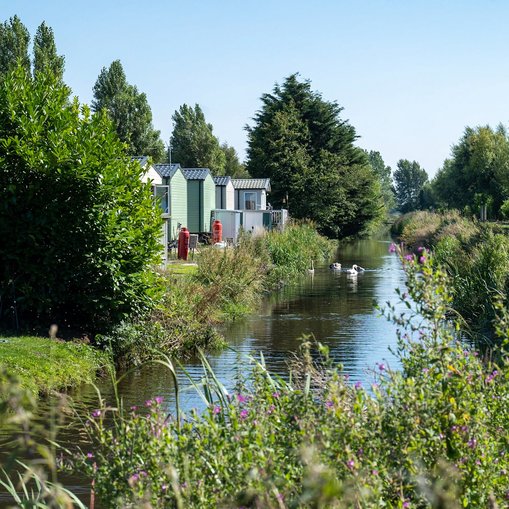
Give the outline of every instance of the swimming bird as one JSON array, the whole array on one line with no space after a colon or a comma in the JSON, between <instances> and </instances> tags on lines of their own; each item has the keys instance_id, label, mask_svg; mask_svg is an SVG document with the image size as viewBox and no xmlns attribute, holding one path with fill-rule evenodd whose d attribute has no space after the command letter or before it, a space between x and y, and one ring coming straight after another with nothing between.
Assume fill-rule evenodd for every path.
<instances>
[{"instance_id":1,"label":"swimming bird","mask_svg":"<svg viewBox=\"0 0 509 509\"><path fill-rule=\"evenodd\" d=\"M353 275L355 275L365 270L365 269L355 264L353 264L352 267L353 268L347 269L347 273Z\"/></svg>"},{"instance_id":2,"label":"swimming bird","mask_svg":"<svg viewBox=\"0 0 509 509\"><path fill-rule=\"evenodd\" d=\"M311 261L311 268L308 268L308 273L313 274L314 274L315 270L314 267L314 263L312 259Z\"/></svg>"},{"instance_id":3,"label":"swimming bird","mask_svg":"<svg viewBox=\"0 0 509 509\"><path fill-rule=\"evenodd\" d=\"M337 262L335 262L331 264L330 263L329 268L332 270L341 270L342 266L341 267L341 263Z\"/></svg>"}]
</instances>

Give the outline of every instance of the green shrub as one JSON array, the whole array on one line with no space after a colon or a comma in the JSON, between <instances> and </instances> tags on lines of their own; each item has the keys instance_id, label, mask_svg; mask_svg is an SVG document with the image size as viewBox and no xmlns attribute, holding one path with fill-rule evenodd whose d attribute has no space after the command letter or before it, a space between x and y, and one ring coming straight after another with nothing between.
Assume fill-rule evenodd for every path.
<instances>
[{"instance_id":1,"label":"green shrub","mask_svg":"<svg viewBox=\"0 0 509 509\"><path fill-rule=\"evenodd\" d=\"M93 332L103 330L132 314L145 312L151 306L153 281L148 268L159 256L160 214L152 202L150 186L141 182L142 171L138 163L131 162L105 113L91 115L88 108L69 98L69 89L50 74L38 73L35 79L20 67L0 83L0 238L10 240L0 243L0 320L12 328L19 326L59 324Z\"/></svg>"}]
</instances>

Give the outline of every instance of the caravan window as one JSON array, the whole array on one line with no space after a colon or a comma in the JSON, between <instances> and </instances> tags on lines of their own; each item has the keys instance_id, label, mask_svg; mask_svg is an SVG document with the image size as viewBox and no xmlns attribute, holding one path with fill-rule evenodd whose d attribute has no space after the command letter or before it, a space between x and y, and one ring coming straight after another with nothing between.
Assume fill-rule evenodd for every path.
<instances>
[{"instance_id":1,"label":"caravan window","mask_svg":"<svg viewBox=\"0 0 509 509\"><path fill-rule=\"evenodd\" d=\"M244 209L247 210L255 210L257 209L256 204L256 193L254 192L244 192Z\"/></svg>"}]
</instances>

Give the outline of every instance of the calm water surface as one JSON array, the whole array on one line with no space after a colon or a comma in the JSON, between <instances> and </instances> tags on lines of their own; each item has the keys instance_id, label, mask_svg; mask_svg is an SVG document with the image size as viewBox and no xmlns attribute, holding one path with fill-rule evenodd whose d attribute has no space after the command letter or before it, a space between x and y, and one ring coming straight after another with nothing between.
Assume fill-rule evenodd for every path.
<instances>
[{"instance_id":1,"label":"calm water surface","mask_svg":"<svg viewBox=\"0 0 509 509\"><path fill-rule=\"evenodd\" d=\"M232 348L207 356L218 378L231 390L240 375L245 376L250 372L249 356L259 357L262 351L268 370L283 376L287 376L287 361L298 348L303 334L313 334L317 340L329 346L331 354L344 368L353 383L360 381L369 386L378 361L397 368L397 362L388 349L396 344L395 326L380 315L374 304L384 305L387 301L398 302L394 289L404 287L404 274L397 256L388 253L389 237L378 240L363 240L341 247L336 258L346 268L355 263L365 268L365 272L353 277L342 271L331 271L327 265L315 267L315 273L307 275L296 285L266 299L258 313L225 328L224 333ZM126 406L138 405L155 396L162 396L169 411L173 411L175 405L173 385L170 374L163 366L153 364L131 373L118 386ZM185 376L181 371L178 378L183 391L179 400L184 410L203 405ZM92 408L96 405L97 399L93 388L83 387L72 395L76 401ZM89 489L89 481L72 478L64 480L68 487L85 496ZM59 436L62 443L77 445L82 440L72 428L62 430ZM196 360L185 363L185 369L196 380L200 380L203 374L200 362ZM114 401L111 384L102 380L99 387L109 403Z\"/></svg>"}]
</instances>

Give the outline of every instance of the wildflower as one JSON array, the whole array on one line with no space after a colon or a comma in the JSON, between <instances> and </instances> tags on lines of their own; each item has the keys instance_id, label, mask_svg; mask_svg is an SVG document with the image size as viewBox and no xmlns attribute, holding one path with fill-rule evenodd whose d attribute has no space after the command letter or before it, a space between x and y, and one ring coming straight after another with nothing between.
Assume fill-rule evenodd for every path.
<instances>
[{"instance_id":1,"label":"wildflower","mask_svg":"<svg viewBox=\"0 0 509 509\"><path fill-rule=\"evenodd\" d=\"M471 439L467 442L467 446L472 449L474 449L475 448L477 444L477 440L474 438L472 439Z\"/></svg>"},{"instance_id":2,"label":"wildflower","mask_svg":"<svg viewBox=\"0 0 509 509\"><path fill-rule=\"evenodd\" d=\"M405 509L409 508L410 507L410 503L409 501L405 501L402 506Z\"/></svg>"},{"instance_id":3,"label":"wildflower","mask_svg":"<svg viewBox=\"0 0 509 509\"><path fill-rule=\"evenodd\" d=\"M378 476L378 472L379 474L378 470L374 469L371 471L371 472L373 476Z\"/></svg>"},{"instance_id":4,"label":"wildflower","mask_svg":"<svg viewBox=\"0 0 509 509\"><path fill-rule=\"evenodd\" d=\"M409 254L407 256L406 254L404 258L406 261L410 261L409 262L413 261L414 258L413 255Z\"/></svg>"},{"instance_id":5,"label":"wildflower","mask_svg":"<svg viewBox=\"0 0 509 509\"><path fill-rule=\"evenodd\" d=\"M380 372L383 372L385 369L386 368L384 364L383 363L379 363L381 364L378 364L378 368Z\"/></svg>"},{"instance_id":6,"label":"wildflower","mask_svg":"<svg viewBox=\"0 0 509 509\"><path fill-rule=\"evenodd\" d=\"M157 405L158 405L162 404L163 400L163 397L159 396L156 396L154 400Z\"/></svg>"},{"instance_id":7,"label":"wildflower","mask_svg":"<svg viewBox=\"0 0 509 509\"><path fill-rule=\"evenodd\" d=\"M241 403L245 403L247 401L247 397L242 395L243 394L238 394L237 397L238 402Z\"/></svg>"},{"instance_id":8,"label":"wildflower","mask_svg":"<svg viewBox=\"0 0 509 509\"><path fill-rule=\"evenodd\" d=\"M427 374L429 372L429 368L423 368L422 372L425 374Z\"/></svg>"},{"instance_id":9,"label":"wildflower","mask_svg":"<svg viewBox=\"0 0 509 509\"><path fill-rule=\"evenodd\" d=\"M421 246L420 245L417 249L418 252L421 253L424 251L424 252L426 251L425 247Z\"/></svg>"},{"instance_id":10,"label":"wildflower","mask_svg":"<svg viewBox=\"0 0 509 509\"><path fill-rule=\"evenodd\" d=\"M243 421L248 415L248 411L245 409L243 409L240 413L240 417Z\"/></svg>"},{"instance_id":11,"label":"wildflower","mask_svg":"<svg viewBox=\"0 0 509 509\"><path fill-rule=\"evenodd\" d=\"M391 243L388 250L390 252L388 253L392 253L396 252L396 245L393 243Z\"/></svg>"},{"instance_id":12,"label":"wildflower","mask_svg":"<svg viewBox=\"0 0 509 509\"><path fill-rule=\"evenodd\" d=\"M275 392L271 395L276 399L278 399L280 397L280 393L279 392Z\"/></svg>"},{"instance_id":13,"label":"wildflower","mask_svg":"<svg viewBox=\"0 0 509 509\"><path fill-rule=\"evenodd\" d=\"M275 409L275 406L274 405L270 405L269 408L268 408L266 413L269 415L273 413Z\"/></svg>"},{"instance_id":14,"label":"wildflower","mask_svg":"<svg viewBox=\"0 0 509 509\"><path fill-rule=\"evenodd\" d=\"M148 407L152 406L153 402L153 400L151 399L145 401L145 406Z\"/></svg>"},{"instance_id":15,"label":"wildflower","mask_svg":"<svg viewBox=\"0 0 509 509\"><path fill-rule=\"evenodd\" d=\"M135 473L129 477L128 482L128 483L131 487L139 481L139 474Z\"/></svg>"},{"instance_id":16,"label":"wildflower","mask_svg":"<svg viewBox=\"0 0 509 509\"><path fill-rule=\"evenodd\" d=\"M93 418L97 418L100 417L101 413L102 412L98 409L97 409L93 411L91 415L92 415Z\"/></svg>"},{"instance_id":17,"label":"wildflower","mask_svg":"<svg viewBox=\"0 0 509 509\"><path fill-rule=\"evenodd\" d=\"M134 405L130 407L130 409L133 413L134 412L137 410L137 406L135 405Z\"/></svg>"},{"instance_id":18,"label":"wildflower","mask_svg":"<svg viewBox=\"0 0 509 509\"><path fill-rule=\"evenodd\" d=\"M347 468L349 468L351 470L355 467L355 463L353 459L349 459L351 460L348 460L346 464Z\"/></svg>"},{"instance_id":19,"label":"wildflower","mask_svg":"<svg viewBox=\"0 0 509 509\"><path fill-rule=\"evenodd\" d=\"M332 408L334 405L334 403L330 400L329 400L325 402L325 406L328 408Z\"/></svg>"},{"instance_id":20,"label":"wildflower","mask_svg":"<svg viewBox=\"0 0 509 509\"><path fill-rule=\"evenodd\" d=\"M419 261L422 265L423 264L426 262L426 258L425 256L421 256L419 259Z\"/></svg>"},{"instance_id":21,"label":"wildflower","mask_svg":"<svg viewBox=\"0 0 509 509\"><path fill-rule=\"evenodd\" d=\"M93 458L93 454L90 452L89 451L86 455L86 456L88 459L92 459Z\"/></svg>"},{"instance_id":22,"label":"wildflower","mask_svg":"<svg viewBox=\"0 0 509 509\"><path fill-rule=\"evenodd\" d=\"M221 411L221 407L217 405L213 407L213 414L217 414L216 415L220 413Z\"/></svg>"},{"instance_id":23,"label":"wildflower","mask_svg":"<svg viewBox=\"0 0 509 509\"><path fill-rule=\"evenodd\" d=\"M361 381L357 381L355 384L355 386L354 386L356 390L360 390L362 387L362 383Z\"/></svg>"}]
</instances>

